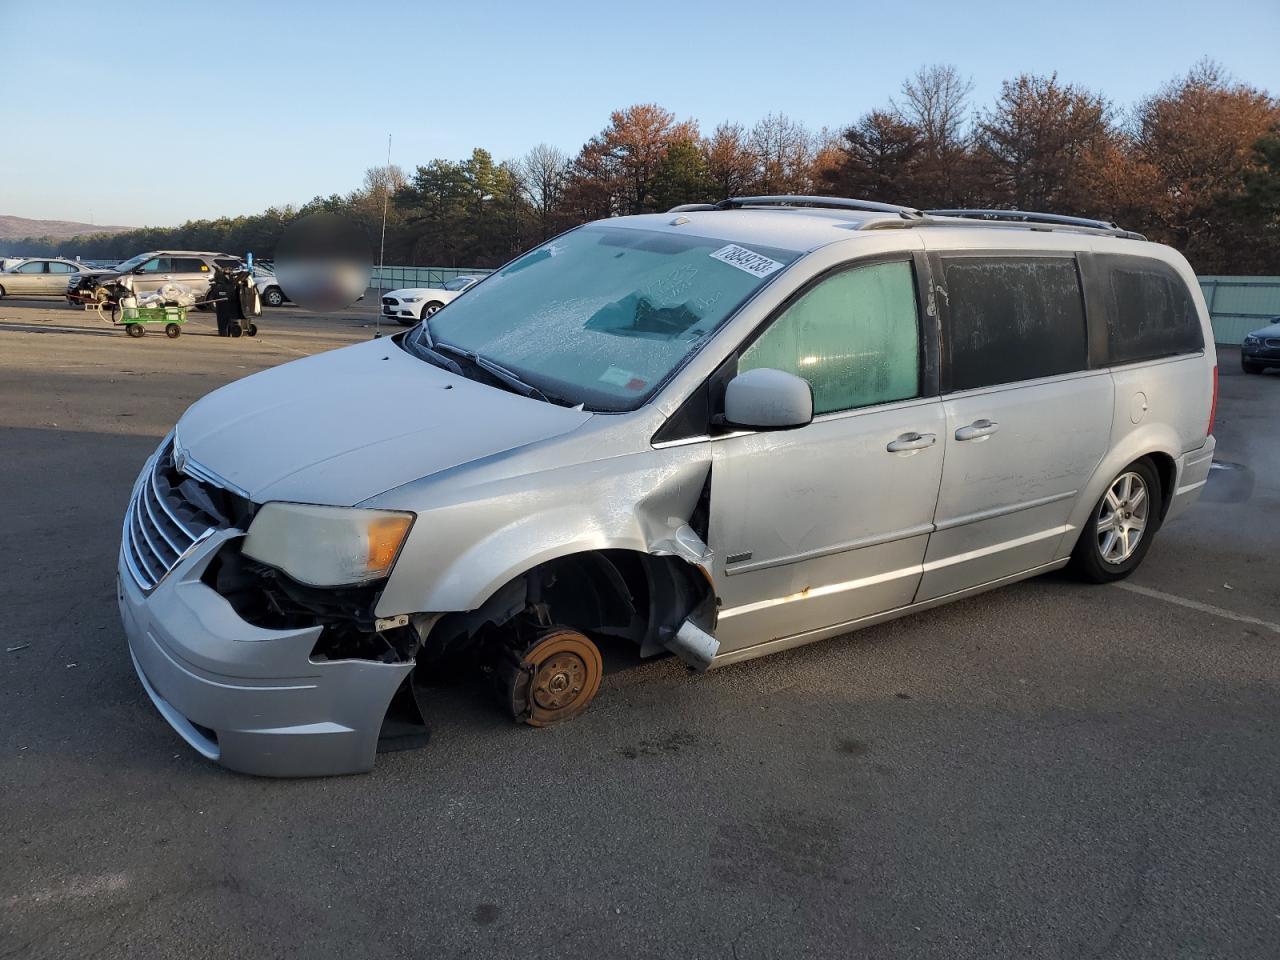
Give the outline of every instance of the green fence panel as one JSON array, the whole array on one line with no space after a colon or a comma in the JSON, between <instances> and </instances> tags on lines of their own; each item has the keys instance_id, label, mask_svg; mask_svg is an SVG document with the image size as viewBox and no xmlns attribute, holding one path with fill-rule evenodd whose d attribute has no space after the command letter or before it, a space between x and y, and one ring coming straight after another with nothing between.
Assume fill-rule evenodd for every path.
<instances>
[{"instance_id":1,"label":"green fence panel","mask_svg":"<svg viewBox=\"0 0 1280 960\"><path fill-rule=\"evenodd\" d=\"M1239 345L1248 333L1266 325L1273 317L1280 317L1280 277L1205 276L1198 278L1211 316L1215 341L1220 344Z\"/></svg>"},{"instance_id":2,"label":"green fence panel","mask_svg":"<svg viewBox=\"0 0 1280 960\"><path fill-rule=\"evenodd\" d=\"M460 276L483 276L493 272L489 269L429 267L394 265L385 265L373 268L370 284L370 289L382 291L416 287L439 288L447 281Z\"/></svg>"}]
</instances>

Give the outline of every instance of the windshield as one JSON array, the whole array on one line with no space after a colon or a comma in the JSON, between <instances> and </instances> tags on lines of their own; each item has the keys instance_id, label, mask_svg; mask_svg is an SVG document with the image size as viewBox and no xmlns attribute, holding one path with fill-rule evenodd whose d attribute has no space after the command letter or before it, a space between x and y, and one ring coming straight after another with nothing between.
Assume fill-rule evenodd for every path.
<instances>
[{"instance_id":1,"label":"windshield","mask_svg":"<svg viewBox=\"0 0 1280 960\"><path fill-rule=\"evenodd\" d=\"M139 266L154 255L151 251L136 256L117 265L114 269L118 272L127 272Z\"/></svg>"},{"instance_id":2,"label":"windshield","mask_svg":"<svg viewBox=\"0 0 1280 960\"><path fill-rule=\"evenodd\" d=\"M449 280L443 284L443 289L450 291L460 291L464 289L475 282L475 278L471 277L459 277Z\"/></svg>"},{"instance_id":3,"label":"windshield","mask_svg":"<svg viewBox=\"0 0 1280 960\"><path fill-rule=\"evenodd\" d=\"M798 252L754 245L748 249L722 240L640 229L593 225L578 229L535 250L490 276L429 321L429 335L438 343L451 345L494 361L545 393L598 410L630 410L642 404L748 297L799 256Z\"/></svg>"}]
</instances>

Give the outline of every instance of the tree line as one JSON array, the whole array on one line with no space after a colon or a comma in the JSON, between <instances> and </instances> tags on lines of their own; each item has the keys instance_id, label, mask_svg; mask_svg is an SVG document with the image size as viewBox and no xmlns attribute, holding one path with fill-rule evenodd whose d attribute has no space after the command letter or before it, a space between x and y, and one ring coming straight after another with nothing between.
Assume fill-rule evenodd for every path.
<instances>
[{"instance_id":1,"label":"tree line","mask_svg":"<svg viewBox=\"0 0 1280 960\"><path fill-rule=\"evenodd\" d=\"M1268 92L1235 80L1206 60L1131 107L1119 108L1100 93L1049 75L1025 74L1004 82L993 104L975 105L972 84L952 65L925 66L903 82L898 94L843 129L812 130L783 114L771 114L751 126L723 122L709 132L655 104L638 104L613 112L607 125L573 156L542 143L520 158L499 162L481 147L462 160L437 159L408 172L397 166L370 168L358 189L252 215L62 240L16 240L4 246L25 253L67 253L89 258L123 258L153 248L215 249L270 257L276 241L292 220L320 210L348 216L368 232L376 260L386 208L386 263L489 268L576 224L604 217L666 210L675 205L757 194L832 194L931 208L1015 208L1111 220L1182 250L1199 273L1280 273L1280 102Z\"/></svg>"}]
</instances>

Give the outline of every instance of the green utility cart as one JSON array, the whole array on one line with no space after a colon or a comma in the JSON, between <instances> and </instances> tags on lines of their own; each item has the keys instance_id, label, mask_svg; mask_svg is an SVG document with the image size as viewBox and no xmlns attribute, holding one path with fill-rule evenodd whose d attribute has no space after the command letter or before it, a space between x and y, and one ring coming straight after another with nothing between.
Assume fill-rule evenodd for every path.
<instances>
[{"instance_id":1,"label":"green utility cart","mask_svg":"<svg viewBox=\"0 0 1280 960\"><path fill-rule=\"evenodd\" d=\"M127 334L135 338L142 337L146 331L146 325L155 324L162 324L166 336L173 340L181 335L182 327L187 321L187 307L170 305L146 307L122 307L118 304L113 304L111 310L111 320L114 325L124 326Z\"/></svg>"}]
</instances>

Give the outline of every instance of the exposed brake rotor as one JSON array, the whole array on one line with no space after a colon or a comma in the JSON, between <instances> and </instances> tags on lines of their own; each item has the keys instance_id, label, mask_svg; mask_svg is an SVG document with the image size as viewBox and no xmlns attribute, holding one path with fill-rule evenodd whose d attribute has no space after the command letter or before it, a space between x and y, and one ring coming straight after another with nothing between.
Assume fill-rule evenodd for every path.
<instances>
[{"instance_id":1,"label":"exposed brake rotor","mask_svg":"<svg viewBox=\"0 0 1280 960\"><path fill-rule=\"evenodd\" d=\"M546 726L569 719L584 710L598 692L602 674L602 658L596 645L582 633L565 627L550 627L521 654L514 654L499 667L506 704L515 720L534 726Z\"/></svg>"}]
</instances>

